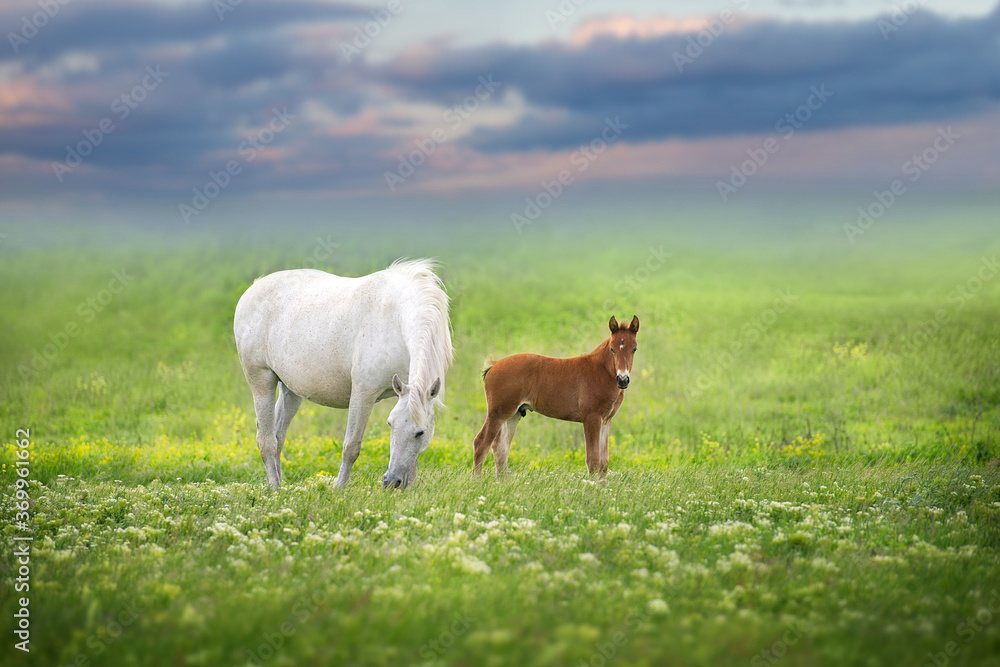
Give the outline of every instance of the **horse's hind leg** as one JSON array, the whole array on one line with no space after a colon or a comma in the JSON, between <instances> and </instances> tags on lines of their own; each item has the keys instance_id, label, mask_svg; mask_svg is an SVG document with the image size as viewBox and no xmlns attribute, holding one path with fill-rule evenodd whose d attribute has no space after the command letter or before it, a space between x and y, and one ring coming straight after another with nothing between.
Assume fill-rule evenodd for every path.
<instances>
[{"instance_id":1,"label":"horse's hind leg","mask_svg":"<svg viewBox=\"0 0 1000 667\"><path fill-rule=\"evenodd\" d=\"M506 469L511 444L519 422L521 418L520 412L515 412L514 415L507 419L502 425L498 435L492 444L492 449L498 477L502 476Z\"/></svg>"},{"instance_id":2,"label":"horse's hind leg","mask_svg":"<svg viewBox=\"0 0 1000 667\"><path fill-rule=\"evenodd\" d=\"M481 430L474 440L474 462L473 475L478 477L481 473L483 464L490 449L492 443L496 440L507 417L496 413L492 411L488 411L486 420Z\"/></svg>"},{"instance_id":3,"label":"horse's hind leg","mask_svg":"<svg viewBox=\"0 0 1000 667\"><path fill-rule=\"evenodd\" d=\"M253 396L257 427L256 440L270 485L275 489L280 488L281 474L279 449L275 429L275 389L279 378L269 369L263 368L247 373L248 380Z\"/></svg>"},{"instance_id":4,"label":"horse's hind leg","mask_svg":"<svg viewBox=\"0 0 1000 667\"><path fill-rule=\"evenodd\" d=\"M294 417L302 403L303 398L289 390L285 384L279 381L278 384L278 398L276 410L276 436L279 461L282 452L290 422Z\"/></svg>"}]
</instances>

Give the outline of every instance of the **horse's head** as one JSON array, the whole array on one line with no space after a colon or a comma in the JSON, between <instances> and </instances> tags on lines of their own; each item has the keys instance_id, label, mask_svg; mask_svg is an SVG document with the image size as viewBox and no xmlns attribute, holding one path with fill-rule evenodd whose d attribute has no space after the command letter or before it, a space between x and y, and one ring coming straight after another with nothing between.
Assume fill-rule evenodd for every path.
<instances>
[{"instance_id":1,"label":"horse's head","mask_svg":"<svg viewBox=\"0 0 1000 667\"><path fill-rule=\"evenodd\" d=\"M611 360L618 387L623 390L628 387L630 380L630 375L637 346L636 338L639 327L639 320L637 316L633 316L631 322L627 327L619 324L616 318L612 316L609 322L611 334L609 341Z\"/></svg>"},{"instance_id":2,"label":"horse's head","mask_svg":"<svg viewBox=\"0 0 1000 667\"><path fill-rule=\"evenodd\" d=\"M413 389L411 385L404 384L395 374L392 380L392 386L399 399L387 418L390 429L390 458L388 468L383 478L384 487L400 488L415 480L410 478L415 474L417 458L428 446L434 434L434 403L441 387L441 381L439 377L428 390Z\"/></svg>"}]
</instances>

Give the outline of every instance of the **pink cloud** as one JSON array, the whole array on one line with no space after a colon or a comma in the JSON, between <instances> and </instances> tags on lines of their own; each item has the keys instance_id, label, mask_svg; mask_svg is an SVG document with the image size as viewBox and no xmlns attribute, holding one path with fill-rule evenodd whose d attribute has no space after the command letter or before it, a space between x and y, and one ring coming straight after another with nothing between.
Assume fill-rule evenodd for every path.
<instances>
[{"instance_id":1,"label":"pink cloud","mask_svg":"<svg viewBox=\"0 0 1000 667\"><path fill-rule=\"evenodd\" d=\"M620 40L631 39L649 39L669 35L683 35L699 32L724 19L727 29L736 26L748 23L750 19L742 17L734 9L724 16L722 14L701 16L675 17L667 15L640 17L626 14L596 17L583 20L573 28L570 40L573 46L579 48L585 47L593 40L604 37Z\"/></svg>"},{"instance_id":2,"label":"pink cloud","mask_svg":"<svg viewBox=\"0 0 1000 667\"><path fill-rule=\"evenodd\" d=\"M573 158L574 150L549 152L541 151L487 155L453 146L442 147L407 189L439 192L509 188L539 189L542 181L551 182L563 170L569 170L577 183L639 179L700 178L711 181L728 179L732 166L749 159L747 151L761 148L768 137L776 138L779 148L753 177L762 181L775 179L829 181L871 180L876 186L902 176L902 164L932 145L941 124L917 123L903 126L883 127L864 127L797 133L787 139L776 133L696 140L674 139L644 143L611 145L581 172ZM990 158L1000 152L1000 111L944 125L961 134L954 147L927 172L928 179L941 179L971 185L997 183L1000 169L982 169L982 165L996 163Z\"/></svg>"},{"instance_id":3,"label":"pink cloud","mask_svg":"<svg viewBox=\"0 0 1000 667\"><path fill-rule=\"evenodd\" d=\"M11 128L39 124L48 121L57 116L59 112L70 112L72 108L71 98L53 87L40 85L37 81L27 78L16 78L4 82L0 87L0 128Z\"/></svg>"}]
</instances>

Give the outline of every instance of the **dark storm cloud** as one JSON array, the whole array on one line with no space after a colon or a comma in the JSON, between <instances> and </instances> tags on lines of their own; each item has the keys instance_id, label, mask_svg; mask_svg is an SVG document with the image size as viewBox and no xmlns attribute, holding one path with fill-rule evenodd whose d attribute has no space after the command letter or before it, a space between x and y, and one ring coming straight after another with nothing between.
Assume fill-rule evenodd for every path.
<instances>
[{"instance_id":1,"label":"dark storm cloud","mask_svg":"<svg viewBox=\"0 0 1000 667\"><path fill-rule=\"evenodd\" d=\"M439 50L429 56L402 58L380 70L380 76L412 95L448 103L463 95L477 76L490 73L509 90L518 89L532 109L509 128L478 129L468 140L475 148L490 152L567 148L594 138L607 117L619 117L630 125L624 139L631 142L676 137L690 138L775 131L777 121L806 101L814 88L824 87L834 96L808 120L808 129L944 120L978 111L1000 99L1000 7L985 18L953 21L920 11L898 24L873 20L849 23L733 22L699 52L688 35L671 34L647 39L599 37L580 47L555 42L537 46L496 45L464 50Z\"/></svg>"},{"instance_id":2,"label":"dark storm cloud","mask_svg":"<svg viewBox=\"0 0 1000 667\"><path fill-rule=\"evenodd\" d=\"M308 2L260 3L244 0L220 19L211 1L168 5L152 0L69 3L15 53L5 42L0 52L0 157L15 156L0 174L0 193L46 192L55 187L113 194L127 192L186 193L237 153L237 147L280 109L296 117L233 185L233 190L330 191L384 187L383 175L421 136L425 101L447 107L469 96L483 75L501 84L501 93L483 104L496 104L507 91L517 91L528 104L525 111L510 110L509 126L474 127L464 139L463 155L572 148L597 136L610 116L628 125L621 139L635 144L674 136L692 138L774 131L776 121L803 103L815 86L834 94L806 126L811 129L952 119L975 111L1000 99L1000 10L979 20L948 21L926 13L915 14L885 39L876 22L820 24L761 21L729 25L699 56L679 67L674 54L687 52L688 35L666 35L647 39L599 37L579 46L555 42L526 46L498 45L459 49L432 42L385 64L370 61L367 50L348 63L339 49L371 18L370 9L344 3ZM85 158L83 168L55 176L55 166L105 119L115 124ZM151 67L162 69L166 76L124 115L121 98L133 95ZM1 35L18 30L23 16L38 7L30 2L0 11ZM429 166L415 181L435 170Z\"/></svg>"},{"instance_id":3,"label":"dark storm cloud","mask_svg":"<svg viewBox=\"0 0 1000 667\"><path fill-rule=\"evenodd\" d=\"M215 2L194 2L171 6L150 2L118 1L98 3L72 2L59 6L59 11L24 44L10 40L9 33L21 36L23 20L38 12L38 6L0 11L0 25L9 44L0 50L0 60L25 59L31 61L45 61L73 51L96 52L115 50L135 45L144 47L174 42L188 43L225 33L253 31L267 31L296 22L366 18L366 9L355 5L304 0L291 0L279 3L261 3L245 0L237 4L234 0L219 0Z\"/></svg>"},{"instance_id":4,"label":"dark storm cloud","mask_svg":"<svg viewBox=\"0 0 1000 667\"><path fill-rule=\"evenodd\" d=\"M17 155L49 164L54 174L82 140L86 145L85 166L106 170L99 175L63 171L59 186L86 188L89 181L105 184L118 178L124 191L132 184L144 190L161 190L171 182L200 177L206 168L215 167L221 153L234 154L241 141L270 118L275 109L285 109L298 116L306 100L317 100L330 110L349 115L364 107L368 98L340 57L334 38L369 14L351 4L307 2L227 4L233 9L220 20L211 3L190 3L174 7L149 2L69 3L20 49L16 59L7 63L7 110L0 119L0 155ZM268 146L273 149L290 144L311 145L310 156L326 148L331 154L356 157L357 149L322 135L325 129L301 119ZM2 25L16 29L24 8L0 14ZM142 89L150 68L164 73L154 86ZM5 43L0 59L13 56ZM368 148L380 148L386 142L372 141Z\"/></svg>"}]
</instances>

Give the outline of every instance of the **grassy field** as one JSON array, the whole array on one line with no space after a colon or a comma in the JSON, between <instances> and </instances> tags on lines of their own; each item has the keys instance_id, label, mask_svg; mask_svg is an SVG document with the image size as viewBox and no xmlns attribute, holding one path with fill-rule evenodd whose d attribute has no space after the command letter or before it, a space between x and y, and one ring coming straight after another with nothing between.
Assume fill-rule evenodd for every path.
<instances>
[{"instance_id":1,"label":"grassy field","mask_svg":"<svg viewBox=\"0 0 1000 667\"><path fill-rule=\"evenodd\" d=\"M3 247L0 371L0 527L5 537L0 600L5 627L29 595L31 654L19 652L10 632L0 648L0 662L44 665L645 665L1000 664L1000 276L989 273L1000 243L985 222L965 219L960 235L934 219L910 230L884 224L850 246L841 232L730 229L722 246L707 232L681 234L649 223L575 229L553 223L517 234L461 227L417 237L401 226L376 238L318 227L279 237L262 232L177 239L168 233L60 228L56 243L28 228L12 230ZM346 413L306 404L292 424L284 455L285 489L270 493L254 443L253 407L235 353L230 322L236 301L256 275L305 264L354 275L376 270L401 255L438 257L451 298L456 357L433 444L421 458L421 480L403 493L383 492L379 481L388 459L387 401L377 406L348 490L334 490ZM587 352L604 338L609 315L643 320L632 384L612 430L611 474L604 484L586 479L582 427L529 416L517 432L507 478L471 480L471 445L486 409L479 372L484 357L526 351L563 356ZM17 525L18 428L30 429L29 522ZM16 592L15 536L31 536L30 592Z\"/></svg>"}]
</instances>

